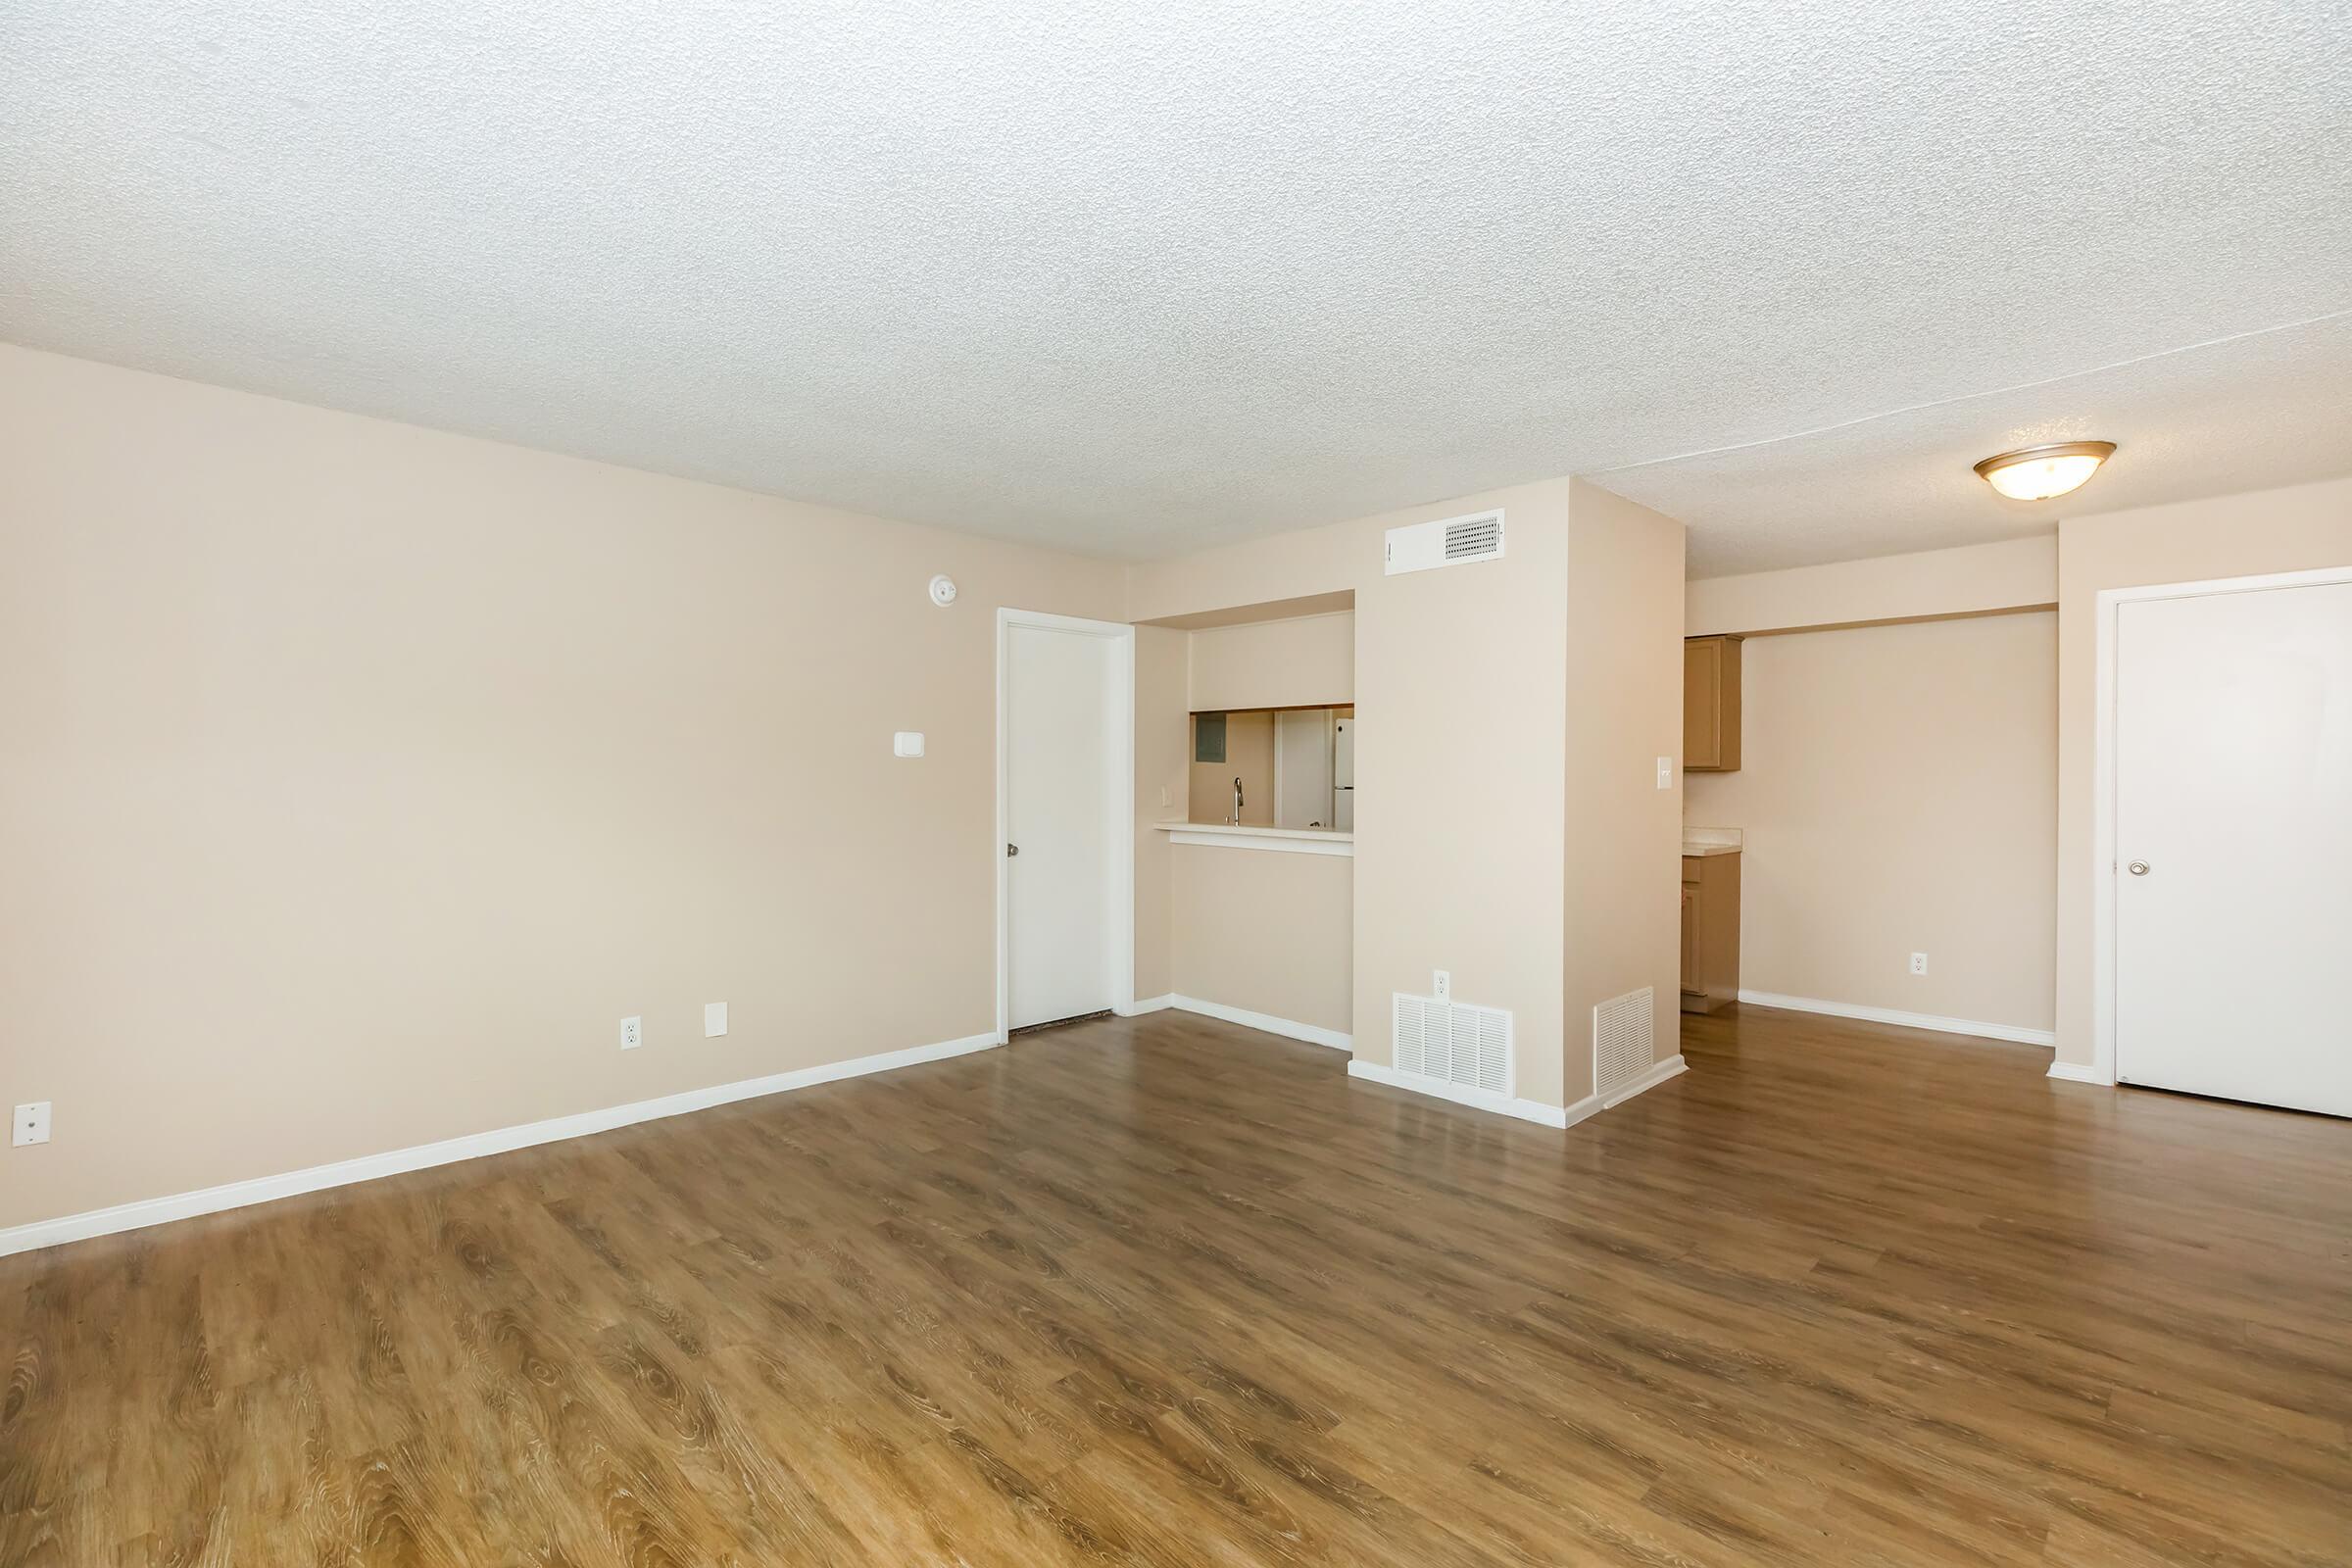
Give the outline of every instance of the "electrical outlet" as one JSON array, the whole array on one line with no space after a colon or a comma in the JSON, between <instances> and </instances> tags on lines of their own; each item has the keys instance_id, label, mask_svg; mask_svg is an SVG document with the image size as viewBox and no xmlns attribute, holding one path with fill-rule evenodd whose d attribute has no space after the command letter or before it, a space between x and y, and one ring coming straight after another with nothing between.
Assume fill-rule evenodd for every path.
<instances>
[{"instance_id":1,"label":"electrical outlet","mask_svg":"<svg viewBox=\"0 0 2352 1568\"><path fill-rule=\"evenodd\" d=\"M1924 953L1913 953L1910 957L1910 973L1915 976L1925 976L1928 972L1928 956Z\"/></svg>"},{"instance_id":2,"label":"electrical outlet","mask_svg":"<svg viewBox=\"0 0 2352 1568\"><path fill-rule=\"evenodd\" d=\"M50 1139L51 1121L51 1102L43 1102L15 1105L13 1123L13 1145L21 1147L47 1143Z\"/></svg>"},{"instance_id":3,"label":"electrical outlet","mask_svg":"<svg viewBox=\"0 0 2352 1568\"><path fill-rule=\"evenodd\" d=\"M1670 757L1661 756L1656 759L1656 789L1661 790L1671 790L1673 783L1674 760Z\"/></svg>"},{"instance_id":4,"label":"electrical outlet","mask_svg":"<svg viewBox=\"0 0 2352 1568\"><path fill-rule=\"evenodd\" d=\"M1446 1001L1450 999L1450 971L1435 970L1433 974L1433 987L1432 994L1437 1000Z\"/></svg>"},{"instance_id":5,"label":"electrical outlet","mask_svg":"<svg viewBox=\"0 0 2352 1568\"><path fill-rule=\"evenodd\" d=\"M643 1022L641 1016L629 1016L620 1021L620 1050L631 1050L639 1048L643 1043Z\"/></svg>"},{"instance_id":6,"label":"electrical outlet","mask_svg":"<svg viewBox=\"0 0 2352 1568\"><path fill-rule=\"evenodd\" d=\"M704 1027L706 1039L727 1035L728 1030L728 1005L725 1002L707 1003L704 1011Z\"/></svg>"}]
</instances>

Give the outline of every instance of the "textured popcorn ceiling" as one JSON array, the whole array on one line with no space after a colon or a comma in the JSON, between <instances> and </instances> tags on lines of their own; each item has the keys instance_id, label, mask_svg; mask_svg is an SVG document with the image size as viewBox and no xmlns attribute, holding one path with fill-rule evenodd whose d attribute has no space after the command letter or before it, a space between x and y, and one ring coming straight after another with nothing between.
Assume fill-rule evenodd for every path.
<instances>
[{"instance_id":1,"label":"textured popcorn ceiling","mask_svg":"<svg viewBox=\"0 0 2352 1568\"><path fill-rule=\"evenodd\" d=\"M2058 510L1998 503L1966 465L2026 436L2105 435L2125 450L2073 507L2086 511L2352 470L2352 24L2340 2L2096 5L2074 0L1548 6L1463 4L690 4L680 0L0 1L0 337L44 348L893 515L1106 554L1147 557L1536 477L1582 471L1690 523L1694 575L2039 532Z\"/></svg>"}]
</instances>

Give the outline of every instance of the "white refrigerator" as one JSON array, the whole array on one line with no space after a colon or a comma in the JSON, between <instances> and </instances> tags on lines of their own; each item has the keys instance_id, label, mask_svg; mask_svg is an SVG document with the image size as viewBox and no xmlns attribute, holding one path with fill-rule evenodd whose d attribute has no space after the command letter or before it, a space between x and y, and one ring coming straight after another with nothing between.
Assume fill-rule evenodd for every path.
<instances>
[{"instance_id":1,"label":"white refrigerator","mask_svg":"<svg viewBox=\"0 0 2352 1568\"><path fill-rule=\"evenodd\" d=\"M1353 832L1353 735L1355 720L1350 716L1338 719L1335 724L1333 772L1335 804L1334 827L1337 831Z\"/></svg>"}]
</instances>

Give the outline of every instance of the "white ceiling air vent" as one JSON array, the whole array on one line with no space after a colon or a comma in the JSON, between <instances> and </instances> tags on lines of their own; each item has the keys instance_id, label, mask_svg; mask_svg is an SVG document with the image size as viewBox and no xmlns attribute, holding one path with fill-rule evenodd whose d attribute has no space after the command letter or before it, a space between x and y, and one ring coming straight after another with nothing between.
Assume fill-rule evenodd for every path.
<instances>
[{"instance_id":1,"label":"white ceiling air vent","mask_svg":"<svg viewBox=\"0 0 2352 1568\"><path fill-rule=\"evenodd\" d=\"M1393 1062L1397 1073L1434 1079L1508 1098L1511 1094L1511 1013L1506 1010L1393 993Z\"/></svg>"},{"instance_id":2,"label":"white ceiling air vent","mask_svg":"<svg viewBox=\"0 0 2352 1568\"><path fill-rule=\"evenodd\" d=\"M1604 1097L1649 1070L1653 1064L1654 989L1646 987L1595 1005L1593 1012L1594 1084L1596 1093Z\"/></svg>"},{"instance_id":3,"label":"white ceiling air vent","mask_svg":"<svg viewBox=\"0 0 2352 1568\"><path fill-rule=\"evenodd\" d=\"M1386 574L1391 575L1501 558L1504 548L1504 511L1497 509L1486 513L1390 529L1387 533Z\"/></svg>"}]
</instances>

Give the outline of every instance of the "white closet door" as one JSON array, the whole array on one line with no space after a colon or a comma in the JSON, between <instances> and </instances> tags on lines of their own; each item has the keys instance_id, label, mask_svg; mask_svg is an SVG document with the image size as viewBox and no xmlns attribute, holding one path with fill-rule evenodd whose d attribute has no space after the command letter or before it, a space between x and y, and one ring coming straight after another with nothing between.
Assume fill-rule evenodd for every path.
<instances>
[{"instance_id":1,"label":"white closet door","mask_svg":"<svg viewBox=\"0 0 2352 1568\"><path fill-rule=\"evenodd\" d=\"M2352 582L2126 602L2117 607L2115 944L2117 1071L2122 1082L2352 1116L2352 1028L2340 995L2352 965Z\"/></svg>"},{"instance_id":2,"label":"white closet door","mask_svg":"<svg viewBox=\"0 0 2352 1568\"><path fill-rule=\"evenodd\" d=\"M1007 862L1008 1024L1017 1028L1105 1009L1112 1004L1110 898L1112 841L1106 762L1112 701L1113 646L1102 636L1017 624L1007 628L1005 696L1006 809L1010 856Z\"/></svg>"}]
</instances>

